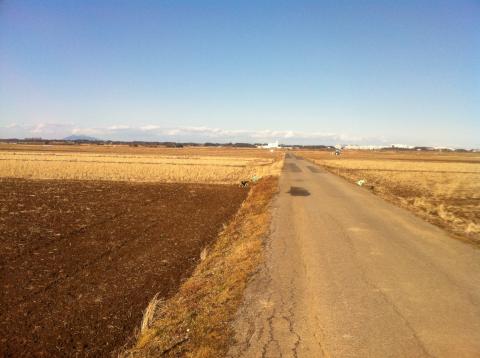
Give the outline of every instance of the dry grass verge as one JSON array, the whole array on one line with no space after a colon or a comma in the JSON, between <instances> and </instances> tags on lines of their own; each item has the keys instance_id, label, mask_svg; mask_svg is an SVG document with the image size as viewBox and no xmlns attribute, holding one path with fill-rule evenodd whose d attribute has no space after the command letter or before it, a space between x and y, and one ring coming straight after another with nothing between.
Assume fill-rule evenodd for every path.
<instances>
[{"instance_id":1,"label":"dry grass verge","mask_svg":"<svg viewBox=\"0 0 480 358\"><path fill-rule=\"evenodd\" d=\"M272 198L277 190L278 177L266 177L253 186L248 197L235 217L223 231L213 246L203 255L203 259L192 275L181 287L177 294L165 302L159 302L154 298L146 311L135 346L120 355L124 357L182 356L187 357L219 357L225 354L233 335L233 330L230 323L241 301L248 279L255 271L262 259L263 238L268 232L271 217L268 208Z\"/></svg>"}]
</instances>

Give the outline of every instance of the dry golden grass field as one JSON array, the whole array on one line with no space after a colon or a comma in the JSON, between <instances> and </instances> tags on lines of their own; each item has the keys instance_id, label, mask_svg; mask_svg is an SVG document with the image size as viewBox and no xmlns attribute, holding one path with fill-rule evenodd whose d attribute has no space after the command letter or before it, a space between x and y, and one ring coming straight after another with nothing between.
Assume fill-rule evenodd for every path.
<instances>
[{"instance_id":1,"label":"dry golden grass field","mask_svg":"<svg viewBox=\"0 0 480 358\"><path fill-rule=\"evenodd\" d=\"M214 147L188 146L180 148L173 148L162 146L134 146L122 144L118 145L114 145L74 144L70 145L62 144L50 144L46 145L38 144L22 144L0 143L0 151L15 151L17 152L30 151L75 153L91 153L145 155L143 154L159 155L184 156L188 155L199 156L211 156L252 157L256 157L277 158L281 157L281 152L270 152L264 149L233 147Z\"/></svg>"},{"instance_id":2,"label":"dry golden grass field","mask_svg":"<svg viewBox=\"0 0 480 358\"><path fill-rule=\"evenodd\" d=\"M304 157L353 182L365 179L365 187L382 197L396 204L409 209L425 219L446 229L456 236L480 243L480 153L431 152L360 151L346 150L338 157L327 151L297 151L297 155Z\"/></svg>"},{"instance_id":3,"label":"dry golden grass field","mask_svg":"<svg viewBox=\"0 0 480 358\"><path fill-rule=\"evenodd\" d=\"M118 146L76 145L69 146L15 145L5 145L0 145L0 177L9 178L43 179L106 180L113 181L164 182L229 184L253 178L279 174L282 166L283 153L257 149L215 148L194 147L190 148L157 148Z\"/></svg>"}]
</instances>

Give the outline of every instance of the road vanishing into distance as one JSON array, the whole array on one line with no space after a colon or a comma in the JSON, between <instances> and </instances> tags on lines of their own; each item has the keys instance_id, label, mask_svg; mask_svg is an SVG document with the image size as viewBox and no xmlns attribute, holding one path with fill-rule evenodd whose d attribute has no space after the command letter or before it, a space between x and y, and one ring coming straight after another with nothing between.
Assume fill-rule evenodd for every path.
<instances>
[{"instance_id":1,"label":"road vanishing into distance","mask_svg":"<svg viewBox=\"0 0 480 358\"><path fill-rule=\"evenodd\" d=\"M438 228L423 221L407 211L389 204L368 191L327 172L305 160L298 159L290 155L286 159L284 171L280 179L280 192L274 204L272 231L267 243L266 261L247 288L244 305L239 311L235 324L237 342L227 354L231 357L480 357L480 249L454 239Z\"/></svg>"}]
</instances>

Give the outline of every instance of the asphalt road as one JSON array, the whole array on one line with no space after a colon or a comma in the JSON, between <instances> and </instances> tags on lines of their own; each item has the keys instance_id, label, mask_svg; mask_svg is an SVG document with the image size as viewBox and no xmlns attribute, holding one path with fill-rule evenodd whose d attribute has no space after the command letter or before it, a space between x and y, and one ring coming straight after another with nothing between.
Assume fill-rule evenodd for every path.
<instances>
[{"instance_id":1,"label":"asphalt road","mask_svg":"<svg viewBox=\"0 0 480 358\"><path fill-rule=\"evenodd\" d=\"M409 213L386 202L371 193L302 160L291 157L286 159L286 165L280 180L280 192L274 204L272 232L268 240L266 261L247 288L245 303L238 313L235 324L237 344L231 347L228 357L480 357L480 250L450 237L444 232Z\"/></svg>"}]
</instances>

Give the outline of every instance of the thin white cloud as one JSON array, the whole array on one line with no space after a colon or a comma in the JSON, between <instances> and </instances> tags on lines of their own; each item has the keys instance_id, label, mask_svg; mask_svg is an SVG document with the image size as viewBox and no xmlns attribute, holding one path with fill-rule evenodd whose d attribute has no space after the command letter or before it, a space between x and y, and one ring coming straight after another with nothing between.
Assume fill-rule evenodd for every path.
<instances>
[{"instance_id":1,"label":"thin white cloud","mask_svg":"<svg viewBox=\"0 0 480 358\"><path fill-rule=\"evenodd\" d=\"M80 135L87 135L91 136L100 135L104 134L104 130L96 128L86 128L76 127L71 130L71 134Z\"/></svg>"},{"instance_id":2,"label":"thin white cloud","mask_svg":"<svg viewBox=\"0 0 480 358\"><path fill-rule=\"evenodd\" d=\"M157 125L147 125L139 127L140 130L144 131L148 131L160 129L161 127Z\"/></svg>"},{"instance_id":3,"label":"thin white cloud","mask_svg":"<svg viewBox=\"0 0 480 358\"><path fill-rule=\"evenodd\" d=\"M82 127L71 124L48 122L43 122L30 125L11 124L2 126L26 137L31 135L46 138L61 138L73 134L94 136L101 139L124 140L188 141L243 142L264 142L278 140L282 143L300 143L315 144L384 142L384 138L364 138L353 136L343 133L319 132L312 132L288 130L280 131L267 129L261 130L229 129L201 126L189 126L167 127L151 124L135 126L120 124L111 125L106 127Z\"/></svg>"},{"instance_id":4,"label":"thin white cloud","mask_svg":"<svg viewBox=\"0 0 480 358\"><path fill-rule=\"evenodd\" d=\"M30 131L30 132L35 134L42 133L46 132L46 124L42 123L35 125Z\"/></svg>"},{"instance_id":5,"label":"thin white cloud","mask_svg":"<svg viewBox=\"0 0 480 358\"><path fill-rule=\"evenodd\" d=\"M121 130L125 130L132 129L132 127L128 125L123 125L119 124L121 125L113 125L106 128L108 130L114 131Z\"/></svg>"},{"instance_id":6,"label":"thin white cloud","mask_svg":"<svg viewBox=\"0 0 480 358\"><path fill-rule=\"evenodd\" d=\"M59 133L69 132L72 128L72 124L65 123L49 122L41 122L31 125L23 126L23 128L31 134L39 136L44 135L55 135Z\"/></svg>"},{"instance_id":7,"label":"thin white cloud","mask_svg":"<svg viewBox=\"0 0 480 358\"><path fill-rule=\"evenodd\" d=\"M153 124L146 124L134 126L122 124L118 124L102 127L92 127L78 126L72 123L40 122L35 124L14 123L0 124L0 138L16 138L39 137L47 139L60 139L73 134L78 135L86 135L105 140L116 140L129 141L133 140L150 141L207 142L215 142L219 143L234 142L264 143L278 140L281 144L328 144L384 145L397 142L383 136L377 137L362 137L344 133L320 132L285 130L281 131L268 129L259 130L237 129L226 129L202 126L189 126L165 127ZM420 143L405 142L410 145L426 145L455 147L459 146L428 142Z\"/></svg>"},{"instance_id":8,"label":"thin white cloud","mask_svg":"<svg viewBox=\"0 0 480 358\"><path fill-rule=\"evenodd\" d=\"M8 129L20 128L21 126L19 124L15 123L11 123L7 124L1 127Z\"/></svg>"}]
</instances>

